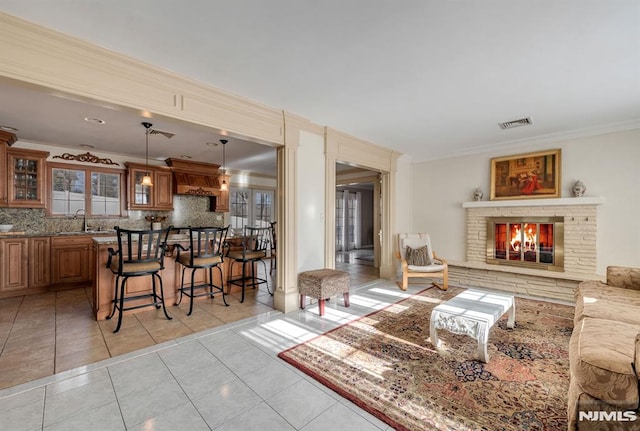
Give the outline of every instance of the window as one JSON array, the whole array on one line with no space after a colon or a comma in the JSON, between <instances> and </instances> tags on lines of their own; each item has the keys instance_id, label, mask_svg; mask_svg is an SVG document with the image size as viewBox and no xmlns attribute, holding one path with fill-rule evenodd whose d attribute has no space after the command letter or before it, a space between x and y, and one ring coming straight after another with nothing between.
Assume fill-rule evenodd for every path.
<instances>
[{"instance_id":1,"label":"window","mask_svg":"<svg viewBox=\"0 0 640 431\"><path fill-rule=\"evenodd\" d=\"M344 206L343 208L344 201L344 191L337 191L336 194L336 251L344 251L343 231L344 219Z\"/></svg>"},{"instance_id":2,"label":"window","mask_svg":"<svg viewBox=\"0 0 640 431\"><path fill-rule=\"evenodd\" d=\"M360 237L361 197L361 193L345 190L336 192L336 251L345 251L360 248Z\"/></svg>"},{"instance_id":3,"label":"window","mask_svg":"<svg viewBox=\"0 0 640 431\"><path fill-rule=\"evenodd\" d=\"M262 227L266 227L270 226L270 222L274 220L273 213L273 191L264 191L254 190L253 193L254 208L253 217L254 225Z\"/></svg>"},{"instance_id":4,"label":"window","mask_svg":"<svg viewBox=\"0 0 640 431\"><path fill-rule=\"evenodd\" d=\"M124 172L120 171L61 164L48 164L48 175L51 180L49 215L56 216L64 216L73 215L80 210L85 210L87 216L122 216L124 198L122 189Z\"/></svg>"},{"instance_id":5,"label":"window","mask_svg":"<svg viewBox=\"0 0 640 431\"><path fill-rule=\"evenodd\" d=\"M120 198L121 190L120 175L115 173L95 172L91 172L91 215L111 215L116 214L120 215Z\"/></svg>"},{"instance_id":6,"label":"window","mask_svg":"<svg viewBox=\"0 0 640 431\"><path fill-rule=\"evenodd\" d=\"M274 191L270 190L235 188L232 187L230 191L230 221L232 229L241 229L246 225L253 226L268 227L270 222L274 220L274 213L275 209L274 202Z\"/></svg>"}]
</instances>

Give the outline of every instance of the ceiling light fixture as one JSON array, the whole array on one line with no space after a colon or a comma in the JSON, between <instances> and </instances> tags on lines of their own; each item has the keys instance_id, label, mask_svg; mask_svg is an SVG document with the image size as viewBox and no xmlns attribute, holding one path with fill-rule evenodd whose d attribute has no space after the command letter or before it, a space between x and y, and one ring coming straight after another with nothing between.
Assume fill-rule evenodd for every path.
<instances>
[{"instance_id":1,"label":"ceiling light fixture","mask_svg":"<svg viewBox=\"0 0 640 431\"><path fill-rule=\"evenodd\" d=\"M2 125L1 127L0 125L0 130L2 130L10 132L17 132L19 129L9 126Z\"/></svg>"},{"instance_id":2,"label":"ceiling light fixture","mask_svg":"<svg viewBox=\"0 0 640 431\"><path fill-rule=\"evenodd\" d=\"M228 185L226 181L225 156L225 151L226 143L229 142L225 139L221 139L220 142L222 143L223 153L223 162L222 164L223 180L219 190L223 191L227 191L228 189Z\"/></svg>"},{"instance_id":3,"label":"ceiling light fixture","mask_svg":"<svg viewBox=\"0 0 640 431\"><path fill-rule=\"evenodd\" d=\"M84 120L88 122L101 125L106 123L106 121L98 118L90 117L85 117Z\"/></svg>"},{"instance_id":4,"label":"ceiling light fixture","mask_svg":"<svg viewBox=\"0 0 640 431\"><path fill-rule=\"evenodd\" d=\"M145 135L146 137L146 147L145 154L146 166L147 170L146 175L143 176L141 183L141 185L150 187L153 186L152 180L148 168L148 144L150 128L152 124L147 122L143 122L141 123L146 129Z\"/></svg>"}]
</instances>

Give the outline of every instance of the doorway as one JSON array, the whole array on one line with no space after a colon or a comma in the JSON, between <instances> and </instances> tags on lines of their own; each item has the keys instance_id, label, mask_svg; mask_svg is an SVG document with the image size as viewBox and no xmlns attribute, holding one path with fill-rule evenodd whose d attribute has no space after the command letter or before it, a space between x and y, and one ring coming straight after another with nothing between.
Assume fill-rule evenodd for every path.
<instances>
[{"instance_id":1,"label":"doorway","mask_svg":"<svg viewBox=\"0 0 640 431\"><path fill-rule=\"evenodd\" d=\"M354 265L361 266L361 270L368 273L378 279L379 274L379 260L375 257L379 255L379 241L375 241L378 237L380 214L375 210L379 208L380 192L378 172L337 163L336 168L335 235L335 252L336 266Z\"/></svg>"}]
</instances>

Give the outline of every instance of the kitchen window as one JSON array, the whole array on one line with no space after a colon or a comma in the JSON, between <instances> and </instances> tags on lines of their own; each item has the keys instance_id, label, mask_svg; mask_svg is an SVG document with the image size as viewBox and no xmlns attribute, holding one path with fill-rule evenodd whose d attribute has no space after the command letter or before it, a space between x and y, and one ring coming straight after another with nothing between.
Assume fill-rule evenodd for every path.
<instances>
[{"instance_id":1,"label":"kitchen window","mask_svg":"<svg viewBox=\"0 0 640 431\"><path fill-rule=\"evenodd\" d=\"M68 216L76 214L80 210L84 210L87 217L106 217L110 216L119 217L123 215L124 209L123 171L57 164L49 164L48 169L48 176L51 186L49 191L50 195L49 216Z\"/></svg>"},{"instance_id":2,"label":"kitchen window","mask_svg":"<svg viewBox=\"0 0 640 431\"><path fill-rule=\"evenodd\" d=\"M274 190L243 188L236 188L232 187L230 190L230 220L231 228L241 230L246 225L250 226L269 227L274 218L275 207L274 202Z\"/></svg>"}]
</instances>

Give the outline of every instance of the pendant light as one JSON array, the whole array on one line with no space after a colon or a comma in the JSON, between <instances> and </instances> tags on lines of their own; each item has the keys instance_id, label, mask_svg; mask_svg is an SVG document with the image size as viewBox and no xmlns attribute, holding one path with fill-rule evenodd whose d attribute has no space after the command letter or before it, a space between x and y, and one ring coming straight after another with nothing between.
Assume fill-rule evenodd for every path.
<instances>
[{"instance_id":1,"label":"pendant light","mask_svg":"<svg viewBox=\"0 0 640 431\"><path fill-rule=\"evenodd\" d=\"M226 182L225 158L225 150L226 144L228 141L224 139L221 139L220 142L222 143L223 153L223 162L222 164L223 180L219 190L223 191L227 191L228 189L228 185Z\"/></svg>"},{"instance_id":2,"label":"pendant light","mask_svg":"<svg viewBox=\"0 0 640 431\"><path fill-rule=\"evenodd\" d=\"M150 130L149 130L152 125L151 123L146 122L142 122L142 124L146 129L146 145L145 156L147 172L146 173L143 177L142 180L141 185L150 187L153 186L152 180L148 168L148 138Z\"/></svg>"}]
</instances>

